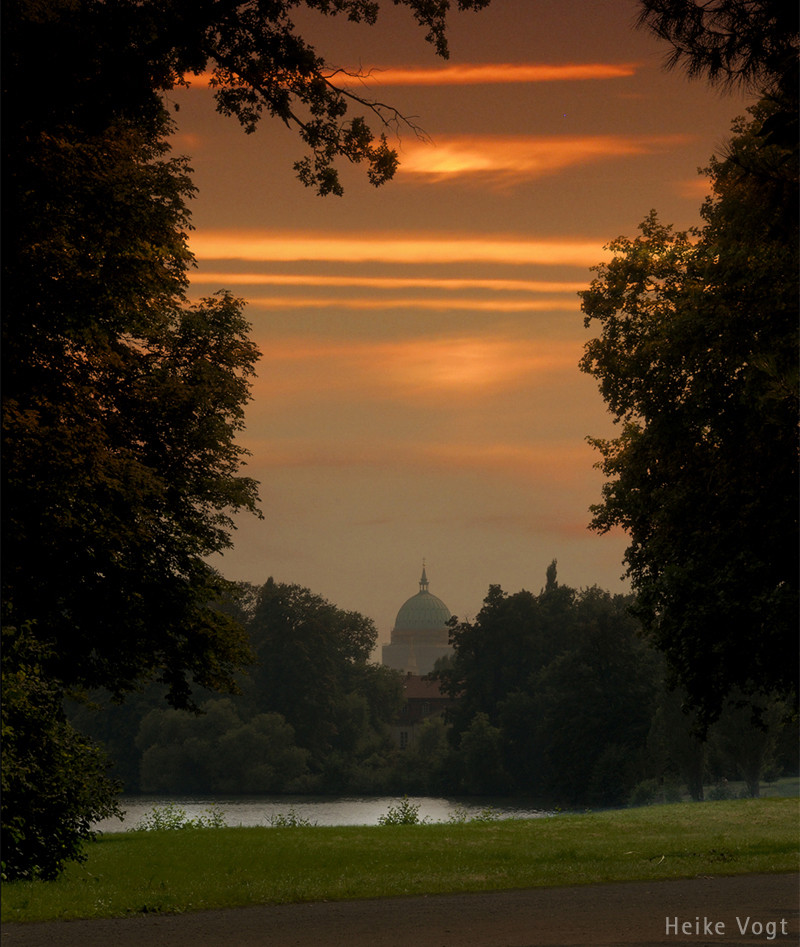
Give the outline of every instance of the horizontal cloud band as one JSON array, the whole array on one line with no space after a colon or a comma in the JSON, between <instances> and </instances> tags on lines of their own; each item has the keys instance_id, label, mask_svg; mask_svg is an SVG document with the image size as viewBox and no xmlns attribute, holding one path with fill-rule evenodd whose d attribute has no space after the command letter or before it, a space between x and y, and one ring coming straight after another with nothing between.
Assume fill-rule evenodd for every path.
<instances>
[{"instance_id":1,"label":"horizontal cloud band","mask_svg":"<svg viewBox=\"0 0 800 947\"><path fill-rule=\"evenodd\" d=\"M376 67L367 71L364 77L376 80L382 85L398 85L418 86L536 83L543 82L601 80L630 77L636 73L639 64L633 63L489 63L485 64L456 64L433 68L397 67L382 68Z\"/></svg>"},{"instance_id":2,"label":"horizontal cloud band","mask_svg":"<svg viewBox=\"0 0 800 947\"><path fill-rule=\"evenodd\" d=\"M486 263L539 265L593 266L608 255L600 242L581 240L532 240L497 237L455 236L447 234L412 237L396 237L381 233L359 235L323 235L255 231L209 230L195 232L190 239L190 248L199 260L226 260L292 262L305 261L411 263Z\"/></svg>"},{"instance_id":3,"label":"horizontal cloud band","mask_svg":"<svg viewBox=\"0 0 800 947\"><path fill-rule=\"evenodd\" d=\"M193 274L191 280L193 285L206 284L244 286L262 285L336 288L340 287L397 290L424 288L447 291L458 291L466 289L478 289L500 292L559 293L575 293L586 288L586 281L577 282L512 279L471 278L334 276L321 274L283 274L239 273L228 271Z\"/></svg>"},{"instance_id":4,"label":"horizontal cloud band","mask_svg":"<svg viewBox=\"0 0 800 947\"><path fill-rule=\"evenodd\" d=\"M404 147L401 165L401 173L423 175L439 180L454 177L479 176L483 180L487 175L506 181L529 180L558 173L567 169L600 161L667 151L686 144L689 136L672 134L657 136L594 135L590 136L444 136L433 142L411 143Z\"/></svg>"},{"instance_id":5,"label":"horizontal cloud band","mask_svg":"<svg viewBox=\"0 0 800 947\"><path fill-rule=\"evenodd\" d=\"M436 68L422 68L410 66L384 67L373 67L366 69L339 69L330 71L326 77L331 81L342 86L363 85L370 83L395 86L435 86L458 85L521 84L548 82L604 80L634 76L639 67L639 63L467 63L447 65ZM212 73L204 73L183 77L190 87L207 88L211 85Z\"/></svg>"}]
</instances>

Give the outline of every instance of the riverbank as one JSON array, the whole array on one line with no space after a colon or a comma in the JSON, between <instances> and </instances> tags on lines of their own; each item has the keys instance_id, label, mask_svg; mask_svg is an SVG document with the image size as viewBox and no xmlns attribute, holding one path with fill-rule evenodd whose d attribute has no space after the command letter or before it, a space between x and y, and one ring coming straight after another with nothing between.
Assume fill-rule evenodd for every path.
<instances>
[{"instance_id":1,"label":"riverbank","mask_svg":"<svg viewBox=\"0 0 800 947\"><path fill-rule=\"evenodd\" d=\"M389 808L398 802L397 796L334 796L278 794L249 796L137 794L120 797L121 806L126 812L124 820L110 818L96 824L95 829L104 832L123 832L133 827L156 808L175 806L184 811L189 819L203 818L210 808L220 812L229 826L248 826L269 825L290 813L314 825L376 825ZM444 797L412 796L409 801L418 808L420 819L432 822L446 822L460 815L470 819L488 810L501 818L537 818L552 815L552 807L539 800L521 797ZM774 782L761 785L761 798L787 798L800 796L800 777L784 777ZM723 786L707 786L708 801L714 801L719 797L730 799L745 798L744 782L731 782ZM682 801L692 803L691 797L685 793Z\"/></svg>"},{"instance_id":2,"label":"riverbank","mask_svg":"<svg viewBox=\"0 0 800 947\"><path fill-rule=\"evenodd\" d=\"M108 833L124 832L136 826L156 809L176 807L190 819L205 818L210 810L219 813L230 827L242 826L249 827L274 825L291 816L312 825L325 826L376 826L390 808L399 805L397 796L327 796L279 794L268 796L169 796L150 794L121 797L120 804L125 813L124 821L112 817L94 825L97 830ZM408 801L417 808L420 821L447 822L456 818L471 819L489 810L499 818L532 819L551 814L528 800L493 797L438 797L416 796Z\"/></svg>"},{"instance_id":3,"label":"riverbank","mask_svg":"<svg viewBox=\"0 0 800 947\"><path fill-rule=\"evenodd\" d=\"M377 826L188 829L108 835L90 847L85 865L71 864L60 879L52 882L16 882L2 886L2 921L25 921L181 913L258 905L422 896L496 890L798 871L798 800L767 799L673 805L536 819L481 823Z\"/></svg>"}]
</instances>

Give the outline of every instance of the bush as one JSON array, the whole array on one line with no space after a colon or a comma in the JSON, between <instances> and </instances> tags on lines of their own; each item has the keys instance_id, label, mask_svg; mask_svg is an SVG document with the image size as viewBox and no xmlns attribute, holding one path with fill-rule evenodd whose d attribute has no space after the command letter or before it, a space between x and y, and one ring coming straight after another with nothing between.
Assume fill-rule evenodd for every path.
<instances>
[{"instance_id":1,"label":"bush","mask_svg":"<svg viewBox=\"0 0 800 947\"><path fill-rule=\"evenodd\" d=\"M729 785L726 779L722 779L713 787L707 792L706 797L709 801L717 801L730 800L736 798L736 793Z\"/></svg>"},{"instance_id":2,"label":"bush","mask_svg":"<svg viewBox=\"0 0 800 947\"><path fill-rule=\"evenodd\" d=\"M678 803L683 801L683 794L680 786L674 783L665 783L663 787L663 801L666 803Z\"/></svg>"},{"instance_id":3,"label":"bush","mask_svg":"<svg viewBox=\"0 0 800 947\"><path fill-rule=\"evenodd\" d=\"M498 821L502 818L499 812L491 806L487 806L480 809L478 813L469 819L470 822L479 823L488 823Z\"/></svg>"},{"instance_id":4,"label":"bush","mask_svg":"<svg viewBox=\"0 0 800 947\"><path fill-rule=\"evenodd\" d=\"M683 798L680 787L672 783L662 783L656 779L646 779L637 784L631 792L628 802L628 806L639 806L655 804L681 802Z\"/></svg>"},{"instance_id":5,"label":"bush","mask_svg":"<svg viewBox=\"0 0 800 947\"><path fill-rule=\"evenodd\" d=\"M174 804L168 804L162 807L154 806L149 814L144 817L128 831L134 832L143 831L172 831L190 828L221 828L227 825L223 812L218 806L212 806L206 810L206 815L191 819L183 808Z\"/></svg>"},{"instance_id":6,"label":"bush","mask_svg":"<svg viewBox=\"0 0 800 947\"><path fill-rule=\"evenodd\" d=\"M453 824L480 823L488 823L498 821L502 818L501 814L491 806L487 806L481 809L476 815L470 816L468 810L463 806L457 806L450 814L448 818L448 823Z\"/></svg>"},{"instance_id":7,"label":"bush","mask_svg":"<svg viewBox=\"0 0 800 947\"><path fill-rule=\"evenodd\" d=\"M63 688L42 669L49 652L28 629L4 628L3 633L2 680L2 829L0 835L3 880L28 879L55 879L69 861L85 861L84 843L95 838L92 823L113 815L122 816L117 803L119 786L106 775L110 764L102 750L77 732L66 720L63 710Z\"/></svg>"},{"instance_id":8,"label":"bush","mask_svg":"<svg viewBox=\"0 0 800 947\"><path fill-rule=\"evenodd\" d=\"M316 825L317 823L298 815L294 809L290 809L287 814L279 813L268 817L267 822L271 827L282 828L289 827L293 828L298 827L307 827Z\"/></svg>"},{"instance_id":9,"label":"bush","mask_svg":"<svg viewBox=\"0 0 800 947\"><path fill-rule=\"evenodd\" d=\"M378 818L378 825L399 825L420 824L425 821L419 818L419 805L411 804L405 795L397 807L390 806L387 813Z\"/></svg>"},{"instance_id":10,"label":"bush","mask_svg":"<svg viewBox=\"0 0 800 947\"><path fill-rule=\"evenodd\" d=\"M634 806L650 805L656 801L660 790L658 780L652 778L641 781L632 789L627 805Z\"/></svg>"}]
</instances>

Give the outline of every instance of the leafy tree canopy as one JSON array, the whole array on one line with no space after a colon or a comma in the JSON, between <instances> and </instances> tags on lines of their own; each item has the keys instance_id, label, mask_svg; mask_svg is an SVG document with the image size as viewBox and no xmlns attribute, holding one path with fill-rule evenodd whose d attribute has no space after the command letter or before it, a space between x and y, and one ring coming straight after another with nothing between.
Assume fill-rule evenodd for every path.
<instances>
[{"instance_id":1,"label":"leafy tree canopy","mask_svg":"<svg viewBox=\"0 0 800 947\"><path fill-rule=\"evenodd\" d=\"M750 90L775 91L780 88L786 91L797 85L798 59L798 5L780 0L640 0L639 25L649 29L672 46L667 62L668 69L682 64L691 77L706 77L710 82L730 85L741 84Z\"/></svg>"},{"instance_id":2,"label":"leafy tree canopy","mask_svg":"<svg viewBox=\"0 0 800 947\"><path fill-rule=\"evenodd\" d=\"M157 120L164 93L198 75L207 74L220 112L235 117L247 132L253 132L263 116L274 117L295 128L309 153L294 166L302 182L322 194L343 193L335 161L366 162L369 181L377 186L393 177L398 159L383 133L375 134L363 114L348 118L351 106L361 109L382 128L404 121L397 109L362 95L352 76L328 63L299 33L291 15L300 8L361 23L375 24L382 5L375 0L112 0L12 0L3 9L7 56L9 123L27 130L78 127L91 131L108 126L114 117L138 122ZM491 0L393 0L408 8L439 56L448 57L446 26L450 8L479 11Z\"/></svg>"},{"instance_id":3,"label":"leafy tree canopy","mask_svg":"<svg viewBox=\"0 0 800 947\"><path fill-rule=\"evenodd\" d=\"M4 624L30 626L53 643L47 671L71 686L105 686L120 694L153 675L165 681L176 704L188 701L191 680L208 687L229 686L248 651L244 637L214 603L227 587L205 564L205 557L228 546L233 513L256 509L257 485L239 472L248 452L236 443L257 355L239 301L225 292L194 305L187 305L189 202L194 192L187 160L169 155L166 139L172 127L163 95L192 74L209 73L220 110L236 116L249 132L264 114L296 126L311 152L298 169L302 179L323 193L340 191L334 160L366 161L373 184L390 178L396 158L362 118L344 119L353 102L383 122L396 113L352 94L298 32L290 15L299 8L373 24L380 4L366 0L255 0L246 3L173 0L12 0L4 7L4 151L9 218L16 222L3 259L4 560ZM403 0L440 55L447 56L445 29L450 2ZM480 9L487 0L459 0L454 9Z\"/></svg>"},{"instance_id":4,"label":"leafy tree canopy","mask_svg":"<svg viewBox=\"0 0 800 947\"><path fill-rule=\"evenodd\" d=\"M377 186L392 177L397 157L362 115L345 117L355 103L382 127L401 118L395 110L356 95L297 32L290 15L298 8L374 23L380 6L368 0L13 0L3 6L3 155L5 181L2 331L3 481L2 617L5 637L25 631L38 641L29 674L2 658L17 687L15 701L3 704L3 747L40 746L48 767L35 806L47 808L47 785L70 779L65 754L44 749L70 741L57 718L50 730L13 706L38 705L38 681L48 681L46 717L69 691L103 687L118 698L152 679L162 682L174 706L191 706L193 687L235 689L237 672L251 655L244 630L219 604L233 589L210 568L206 559L229 545L234 513L257 510L257 484L241 472L248 453L238 443L258 351L248 336L242 301L225 292L192 304L187 301L189 202L194 192L187 160L170 156L167 139L173 127L165 95L189 76L207 73L220 109L252 131L262 116L275 117L296 128L309 153L296 167L301 180L322 194L342 192L335 161L366 162L368 178ZM48 870L55 871L78 851L84 832L67 810L53 808L54 818L40 838L60 853ZM403 0L441 56L446 54L447 0ZM3 821L20 829L37 818L18 792L3 794ZM37 869L37 854L19 832L9 839L20 871ZM79 747L73 755L75 771L94 781L96 759ZM4 780L25 780L25 763L11 752L4 759ZM84 821L92 817L92 801L76 793ZM488 0L458 0L458 9L480 9Z\"/></svg>"},{"instance_id":5,"label":"leafy tree canopy","mask_svg":"<svg viewBox=\"0 0 800 947\"><path fill-rule=\"evenodd\" d=\"M620 803L642 775L640 770L660 671L656 654L638 638L639 622L630 614L631 596L614 596L597 588L578 590L558 584L555 561L547 570L547 584L537 595L524 590L510 595L492 585L476 620L454 624L451 638L454 648L452 665L437 672L444 691L455 701L448 713L463 790L473 793L514 789L563 804L586 802ZM481 766L488 758L496 761L492 767Z\"/></svg>"},{"instance_id":6,"label":"leafy tree canopy","mask_svg":"<svg viewBox=\"0 0 800 947\"><path fill-rule=\"evenodd\" d=\"M638 600L637 610L658 648L666 654L674 682L683 684L703 726L716 717L730 689L790 692L796 683L798 562L797 369L798 293L797 147L785 149L765 135L764 128L778 106L766 101L754 109L751 122L737 121L727 157L714 160L709 170L714 191L703 207L704 227L684 234L660 223L654 212L642 223L637 239L620 238L609 245L615 257L601 267L589 290L581 293L587 326L598 324L602 334L587 344L581 368L595 378L621 433L613 439L591 439L603 457L599 465L607 477L602 502L593 507L593 527L601 532L620 525L631 537L625 560Z\"/></svg>"},{"instance_id":7,"label":"leafy tree canopy","mask_svg":"<svg viewBox=\"0 0 800 947\"><path fill-rule=\"evenodd\" d=\"M83 860L82 843L93 837L92 821L120 813L116 800L118 787L107 775L107 762L101 750L77 732L65 719L60 688L42 673L44 648L28 627L4 633L3 642L2 683L2 733L3 759L1 788L3 811L0 845L2 852L2 881L56 877L66 860Z\"/></svg>"},{"instance_id":8,"label":"leafy tree canopy","mask_svg":"<svg viewBox=\"0 0 800 947\"><path fill-rule=\"evenodd\" d=\"M242 720L231 698L218 698L205 702L202 716L195 716L173 709L154 709L143 719L136 741L142 750L140 786L146 792L191 793L261 793L293 791L303 787L302 778L307 770L308 752L295 746L293 730L279 714L257 714Z\"/></svg>"},{"instance_id":9,"label":"leafy tree canopy","mask_svg":"<svg viewBox=\"0 0 800 947\"><path fill-rule=\"evenodd\" d=\"M385 676L385 669L368 663L377 639L377 631L372 620L356 612L342 610L310 590L269 580L258 591L254 611L247 625L256 661L250 672L250 681L245 687L245 697L263 712L281 713L294 728L298 744L312 751L313 759L318 762L333 749L350 749L346 734L351 728L352 706L348 695L361 694L374 723L381 727L397 708L399 685L396 675Z\"/></svg>"}]
</instances>

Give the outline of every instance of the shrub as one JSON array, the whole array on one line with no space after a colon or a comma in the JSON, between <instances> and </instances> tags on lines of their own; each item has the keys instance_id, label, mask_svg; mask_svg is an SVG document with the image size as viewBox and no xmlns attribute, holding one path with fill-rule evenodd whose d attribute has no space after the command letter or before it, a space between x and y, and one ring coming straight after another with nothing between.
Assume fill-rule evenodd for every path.
<instances>
[{"instance_id":1,"label":"shrub","mask_svg":"<svg viewBox=\"0 0 800 947\"><path fill-rule=\"evenodd\" d=\"M481 823L488 823L498 821L502 818L501 814L491 806L486 806L480 810L477 814L471 817L470 822Z\"/></svg>"},{"instance_id":2,"label":"shrub","mask_svg":"<svg viewBox=\"0 0 800 947\"><path fill-rule=\"evenodd\" d=\"M205 810L206 814L193 819L189 818L185 810L181 807L174 804L168 804L162 807L154 806L149 814L144 817L128 831L134 832L141 831L172 831L190 828L221 828L227 825L224 814L218 806L213 806Z\"/></svg>"},{"instance_id":3,"label":"shrub","mask_svg":"<svg viewBox=\"0 0 800 947\"><path fill-rule=\"evenodd\" d=\"M649 805L656 801L660 788L658 780L653 778L640 781L631 792L628 802L630 806L638 806Z\"/></svg>"},{"instance_id":4,"label":"shrub","mask_svg":"<svg viewBox=\"0 0 800 947\"><path fill-rule=\"evenodd\" d=\"M267 820L268 824L272 827L280 828L291 827L306 827L313 826L317 824L309 819L298 815L294 809L290 809L286 814L280 813L269 816Z\"/></svg>"},{"instance_id":5,"label":"shrub","mask_svg":"<svg viewBox=\"0 0 800 947\"><path fill-rule=\"evenodd\" d=\"M628 805L633 807L661 803L676 803L681 802L683 798L680 786L673 783L662 783L656 779L646 779L636 785L629 796Z\"/></svg>"},{"instance_id":6,"label":"shrub","mask_svg":"<svg viewBox=\"0 0 800 947\"><path fill-rule=\"evenodd\" d=\"M726 779L722 779L713 787L707 792L706 798L711 801L717 801L730 800L736 798L736 793L729 785Z\"/></svg>"},{"instance_id":7,"label":"shrub","mask_svg":"<svg viewBox=\"0 0 800 947\"><path fill-rule=\"evenodd\" d=\"M468 810L463 806L457 806L449 815L448 822L452 824L464 824L469 821Z\"/></svg>"},{"instance_id":8,"label":"shrub","mask_svg":"<svg viewBox=\"0 0 800 947\"><path fill-rule=\"evenodd\" d=\"M30 628L3 628L2 673L2 830L0 834L3 880L56 878L69 861L85 861L84 843L96 837L91 825L98 819L121 814L117 802L119 786L106 775L110 764L102 750L75 730L65 719L63 708L64 688L43 669L49 655L47 647L36 640Z\"/></svg>"},{"instance_id":9,"label":"shrub","mask_svg":"<svg viewBox=\"0 0 800 947\"><path fill-rule=\"evenodd\" d=\"M386 814L378 817L378 825L400 825L419 824L425 821L420 819L419 814L419 805L411 804L405 795L397 807L390 806Z\"/></svg>"}]
</instances>

